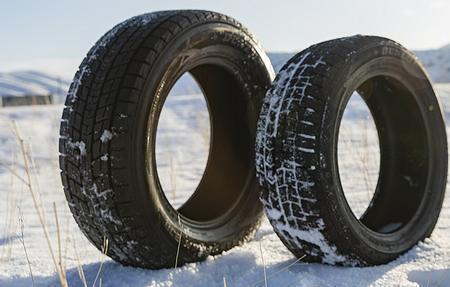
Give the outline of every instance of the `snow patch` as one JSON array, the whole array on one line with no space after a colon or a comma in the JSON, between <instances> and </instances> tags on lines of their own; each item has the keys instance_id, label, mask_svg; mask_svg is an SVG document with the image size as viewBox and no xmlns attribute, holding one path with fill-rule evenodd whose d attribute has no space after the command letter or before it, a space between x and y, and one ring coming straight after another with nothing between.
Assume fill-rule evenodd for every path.
<instances>
[{"instance_id":1,"label":"snow patch","mask_svg":"<svg viewBox=\"0 0 450 287\"><path fill-rule=\"evenodd\" d=\"M301 147L298 147L299 150L303 152L310 153L315 153L315 150L313 149Z\"/></svg>"},{"instance_id":2,"label":"snow patch","mask_svg":"<svg viewBox=\"0 0 450 287\"><path fill-rule=\"evenodd\" d=\"M74 148L78 150L80 154L80 156L85 156L86 154L86 144L82 141L72 142L70 139L68 142L68 146L72 148Z\"/></svg>"},{"instance_id":3,"label":"snow patch","mask_svg":"<svg viewBox=\"0 0 450 287\"><path fill-rule=\"evenodd\" d=\"M323 230L325 226L322 219L316 221L318 228L313 228L309 227L308 229L293 228L287 224L283 224L278 221L272 223L276 226L275 227L278 232L286 232L294 239L298 238L309 243L313 244L319 248L323 254L323 263L334 264L345 262L348 263L348 259L344 256L337 254L336 247L329 245L322 233L321 230ZM300 242L297 243L300 244Z\"/></svg>"},{"instance_id":4,"label":"snow patch","mask_svg":"<svg viewBox=\"0 0 450 287\"><path fill-rule=\"evenodd\" d=\"M242 246L234 248L217 256L211 256L204 262L186 264L182 267L157 270L148 270L122 266L103 256L85 237L78 227L69 211L54 162L57 158L57 150L59 122L62 106L18 107L11 109L2 109L0 116L0 157L5 160L18 151L14 149L17 144L10 131L10 120L15 119L19 127L27 131L25 135L33 140L33 156L36 163L36 178L41 187L42 202L47 212L50 237L56 240L57 233L53 216L53 201L57 205L61 228L70 240L64 260L68 276L69 286L77 286L81 284L78 274L78 266L83 268L90 287L103 261L102 286L158 286L162 287L177 286L223 286L224 273L229 287L264 286L263 269L261 262L261 243L266 266L269 286L332 286L336 287L359 286L447 286L450 281L450 194L447 190L441 216L431 237L391 263L374 267L358 268L346 268L316 264L297 263L289 267L296 260L290 251L286 249L274 232L268 220L264 219L256 237ZM0 221L0 286L31 286L32 282L22 244L18 238L8 242L9 235L15 235L18 216L11 216L12 233L4 233L8 225L8 206L17 211L16 205L21 206L24 222L24 237L30 260L36 286L58 286L59 282L54 270L52 260L45 246L45 240L31 198L24 193L24 186L17 181L11 186L11 175L3 167L0 171L0 206L0 217L6 220ZM436 85L441 96L446 114L450 116L450 85ZM115 247L113 238L109 238L110 242L109 252L114 252L119 259L126 260L125 251ZM199 159L197 154L183 154L181 158L191 166L195 166ZM164 131L169 138L179 131L179 122L173 122L174 129ZM197 112L196 105L182 105L191 112ZM80 261L79 266L74 251L73 245L77 245ZM320 235L315 234L310 236L315 240L320 239ZM15 165L18 172L23 173L22 167ZM302 201L312 200L302 194ZM7 201L15 196L21 201ZM290 172L285 170L287 180ZM114 218L114 213L105 216ZM186 132L193 131L186 126ZM268 171L272 172L276 169L271 167ZM98 194L103 192L99 186ZM128 240L119 236L119 240ZM132 241L128 247L133 248ZM346 161L353 160L349 156ZM6 255L9 248L10 256ZM74 207L74 202L68 205ZM446 131L450 131L449 124Z\"/></svg>"},{"instance_id":5,"label":"snow patch","mask_svg":"<svg viewBox=\"0 0 450 287\"><path fill-rule=\"evenodd\" d=\"M299 136L307 139L311 139L315 140L316 138L316 136L312 135L303 134L299 134Z\"/></svg>"},{"instance_id":6,"label":"snow patch","mask_svg":"<svg viewBox=\"0 0 450 287\"><path fill-rule=\"evenodd\" d=\"M104 130L100 138L101 142L104 143L108 142L109 141L113 138L113 134L108 130Z\"/></svg>"},{"instance_id":7,"label":"snow patch","mask_svg":"<svg viewBox=\"0 0 450 287\"><path fill-rule=\"evenodd\" d=\"M269 218L273 220L279 220L283 215L283 213L278 210L274 208L270 209L267 209L266 213Z\"/></svg>"}]
</instances>

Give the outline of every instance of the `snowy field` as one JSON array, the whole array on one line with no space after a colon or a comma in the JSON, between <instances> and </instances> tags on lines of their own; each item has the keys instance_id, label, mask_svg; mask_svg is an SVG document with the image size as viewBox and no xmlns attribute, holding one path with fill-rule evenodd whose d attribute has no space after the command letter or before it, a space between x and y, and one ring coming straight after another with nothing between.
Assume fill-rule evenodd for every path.
<instances>
[{"instance_id":1,"label":"snowy field","mask_svg":"<svg viewBox=\"0 0 450 287\"><path fill-rule=\"evenodd\" d=\"M53 248L57 257L61 257L68 278L69 286L82 286L78 269L83 269L88 285L92 286L97 276L96 286L224 286L224 277L228 286L264 286L264 264L267 272L268 286L450 286L450 192L446 197L440 220L431 238L420 244L390 264L365 268L347 268L316 264L307 264L297 260L283 245L265 220L253 240L216 257L210 257L204 262L186 265L179 268L154 271L121 266L102 254L87 241L76 225L68 210L60 182L58 164L58 137L59 121L62 105L48 106L4 108L0 110L0 286L32 286L34 281L35 286L59 286L58 279L28 187L17 176L26 179L20 146L14 131L14 121L26 146L26 152L32 156L31 173L32 186L38 195L38 205L43 206ZM167 197L174 200L174 205L180 205L184 195L195 187L198 176L203 170L208 141L207 115L200 112L203 104L201 97L190 96L176 98L169 104L157 139L161 144L161 149L157 148L161 180L168 191ZM362 103L358 100L350 102L351 113L344 115L339 156L344 188L348 191L348 199L356 214L360 213L366 206L375 182L378 165L376 138ZM437 84L437 88L448 120L450 116L450 84ZM54 204L58 215L61 252L58 251L57 228L55 221ZM179 121L188 118L192 120L189 125L181 125ZM175 147L184 142L181 151ZM354 187L360 185L367 187L361 190Z\"/></svg>"}]
</instances>

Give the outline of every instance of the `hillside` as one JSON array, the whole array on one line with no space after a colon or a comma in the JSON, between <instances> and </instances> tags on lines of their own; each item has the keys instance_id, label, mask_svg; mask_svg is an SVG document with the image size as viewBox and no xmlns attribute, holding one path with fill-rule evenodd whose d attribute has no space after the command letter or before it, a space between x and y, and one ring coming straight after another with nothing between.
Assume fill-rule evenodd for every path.
<instances>
[{"instance_id":1,"label":"hillside","mask_svg":"<svg viewBox=\"0 0 450 287\"><path fill-rule=\"evenodd\" d=\"M426 69L430 77L434 83L445 83L450 82L450 44L438 49L419 51L414 51L414 52ZM287 60L295 54L293 53L269 53L269 57L271 60L274 67L275 71L278 71Z\"/></svg>"},{"instance_id":2,"label":"hillside","mask_svg":"<svg viewBox=\"0 0 450 287\"><path fill-rule=\"evenodd\" d=\"M56 95L56 102L60 102L65 95L70 84L70 80L38 71L33 71L21 71L5 73L0 73L0 96L6 95L10 96L31 95L45 95L49 94Z\"/></svg>"},{"instance_id":3,"label":"hillside","mask_svg":"<svg viewBox=\"0 0 450 287\"><path fill-rule=\"evenodd\" d=\"M415 52L426 68L431 78L435 83L439 83L450 82L450 44L438 49L433 50L417 51Z\"/></svg>"},{"instance_id":4,"label":"hillside","mask_svg":"<svg viewBox=\"0 0 450 287\"><path fill-rule=\"evenodd\" d=\"M45 73L40 71L20 71L4 73L0 73L0 96L5 95L43 94L51 94L56 95L55 100L56 103L62 103L70 84L71 79L63 78ZM443 83L450 82L450 44L439 49L414 52L422 62L427 70L434 83ZM270 53L269 51L268 55L271 61L275 71L278 71L287 60L295 54L293 53ZM188 78L182 78L180 83L174 89L174 94L194 94L198 91L196 87L192 85Z\"/></svg>"}]
</instances>

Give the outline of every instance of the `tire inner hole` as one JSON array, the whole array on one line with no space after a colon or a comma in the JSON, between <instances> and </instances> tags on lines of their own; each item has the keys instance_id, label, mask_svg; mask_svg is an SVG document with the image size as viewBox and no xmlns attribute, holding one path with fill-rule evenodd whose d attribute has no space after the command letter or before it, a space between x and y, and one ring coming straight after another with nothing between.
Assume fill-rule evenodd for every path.
<instances>
[{"instance_id":1,"label":"tire inner hole","mask_svg":"<svg viewBox=\"0 0 450 287\"><path fill-rule=\"evenodd\" d=\"M210 142L210 118L206 100L202 90L199 85L190 73L184 73L176 82L171 89L165 101L160 114L157 131L155 149L157 170L160 183L166 198L174 209L178 209L193 195L199 184L204 174L208 158Z\"/></svg>"},{"instance_id":2,"label":"tire inner hole","mask_svg":"<svg viewBox=\"0 0 450 287\"><path fill-rule=\"evenodd\" d=\"M401 230L414 220L416 214L420 214L421 205L429 179L429 162L430 152L427 140L427 131L425 127L423 112L419 106L417 98L404 84L395 78L383 75L372 77L366 80L352 93L344 111L340 124L337 147L338 168L341 186L344 192L348 205L359 222L372 231L383 234L394 233Z\"/></svg>"},{"instance_id":3,"label":"tire inner hole","mask_svg":"<svg viewBox=\"0 0 450 287\"><path fill-rule=\"evenodd\" d=\"M156 166L159 182L170 205L192 226L208 226L224 224L232 213L238 212L237 206L251 191L248 184L253 181L253 141L252 126L249 117L249 97L244 88L244 84L230 68L214 63L205 63L192 68L182 75L169 92L159 117L155 144Z\"/></svg>"},{"instance_id":4,"label":"tire inner hole","mask_svg":"<svg viewBox=\"0 0 450 287\"><path fill-rule=\"evenodd\" d=\"M355 217L359 219L368 208L374 195L379 176L380 164L380 152L378 134L374 120L369 109L362 98L359 93L355 91L348 102L341 121L338 140L338 161L341 184L345 194L346 199Z\"/></svg>"}]
</instances>

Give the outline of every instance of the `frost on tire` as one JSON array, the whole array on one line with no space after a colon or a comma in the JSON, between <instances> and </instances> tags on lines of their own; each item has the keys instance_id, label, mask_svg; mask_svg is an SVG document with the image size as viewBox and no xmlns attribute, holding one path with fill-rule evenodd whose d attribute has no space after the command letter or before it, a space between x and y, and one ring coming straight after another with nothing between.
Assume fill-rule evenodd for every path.
<instances>
[{"instance_id":1,"label":"frost on tire","mask_svg":"<svg viewBox=\"0 0 450 287\"><path fill-rule=\"evenodd\" d=\"M286 63L277 76L265 99L258 123L256 145L256 166L259 182L263 189L261 197L267 215L276 233L287 247L298 257L304 256L306 261L345 265L370 265L386 263L411 248L414 244L430 235L438 218L444 196L447 171L447 145L444 124L439 104L428 77L414 55L398 44L388 39L368 36L355 36L324 42L313 46L299 53ZM379 180L370 205L360 218L355 217L347 202L340 182L337 161L337 137L341 118L348 100L354 91L358 91L369 108L375 121L379 136L381 157ZM414 185L407 181L403 178L414 178Z\"/></svg>"},{"instance_id":2,"label":"frost on tire","mask_svg":"<svg viewBox=\"0 0 450 287\"><path fill-rule=\"evenodd\" d=\"M83 232L94 245L101 250L105 237L109 242L108 256L124 264L148 268L162 268L201 260L229 249L251 238L259 224L262 214L262 207L257 200L259 191L254 174L254 139L258 114L265 93L272 80L273 71L267 57L253 36L239 23L230 17L209 11L181 10L151 13L134 17L116 26L99 40L84 59L74 79L67 97L61 123L60 138L60 158L61 176L67 200L76 221ZM173 208L165 196L158 178L155 160L155 138L159 116L166 97L173 85L185 73L190 73L201 86L213 117L211 144L207 168L193 196L178 209Z\"/></svg>"}]
</instances>

